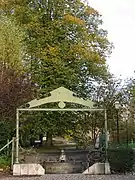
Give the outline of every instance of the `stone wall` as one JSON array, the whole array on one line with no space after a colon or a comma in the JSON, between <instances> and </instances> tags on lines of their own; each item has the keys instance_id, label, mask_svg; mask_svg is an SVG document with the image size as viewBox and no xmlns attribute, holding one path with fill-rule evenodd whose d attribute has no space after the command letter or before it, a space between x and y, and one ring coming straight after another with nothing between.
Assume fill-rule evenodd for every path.
<instances>
[{"instance_id":1,"label":"stone wall","mask_svg":"<svg viewBox=\"0 0 135 180\"><path fill-rule=\"evenodd\" d=\"M83 167L82 162L73 162L75 163L71 162L72 163L68 162L63 163L59 162L45 162L43 165L44 168L46 173L49 174L63 174L78 173L82 173L84 169Z\"/></svg>"},{"instance_id":2,"label":"stone wall","mask_svg":"<svg viewBox=\"0 0 135 180\"><path fill-rule=\"evenodd\" d=\"M58 162L59 161L60 153L61 152L44 152L46 153L41 153L37 154L39 153L34 154L28 153L30 154L25 154L23 158L22 158L25 163L41 163L41 164L45 162L46 160L47 162L50 161ZM84 162L88 161L88 155L89 151L81 150L71 150L73 151L69 150L71 151L66 150L65 152L66 156L67 162L78 162L76 161Z\"/></svg>"}]
</instances>

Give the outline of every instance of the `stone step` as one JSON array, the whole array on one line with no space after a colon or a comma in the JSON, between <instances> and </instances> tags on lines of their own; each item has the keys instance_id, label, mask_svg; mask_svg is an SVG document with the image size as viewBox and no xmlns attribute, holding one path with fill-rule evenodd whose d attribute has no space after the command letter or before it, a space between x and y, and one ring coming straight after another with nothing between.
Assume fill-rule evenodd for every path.
<instances>
[{"instance_id":1,"label":"stone step","mask_svg":"<svg viewBox=\"0 0 135 180\"><path fill-rule=\"evenodd\" d=\"M109 163L96 163L94 164L84 171L82 174L99 175L108 174L111 174L110 167Z\"/></svg>"},{"instance_id":2,"label":"stone step","mask_svg":"<svg viewBox=\"0 0 135 180\"><path fill-rule=\"evenodd\" d=\"M13 174L14 176L18 176L29 175L27 176L32 175L32 176L35 175L40 175L38 176L46 174L45 173L45 169L39 164L14 164L13 167Z\"/></svg>"}]
</instances>

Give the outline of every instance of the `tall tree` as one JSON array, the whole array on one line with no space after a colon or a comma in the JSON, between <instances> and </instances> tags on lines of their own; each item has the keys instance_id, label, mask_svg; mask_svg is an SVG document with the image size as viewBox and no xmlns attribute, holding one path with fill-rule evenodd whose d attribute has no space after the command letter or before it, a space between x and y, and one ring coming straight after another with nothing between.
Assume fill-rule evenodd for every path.
<instances>
[{"instance_id":1,"label":"tall tree","mask_svg":"<svg viewBox=\"0 0 135 180\"><path fill-rule=\"evenodd\" d=\"M65 85L68 87L73 88L73 82L79 82L84 84L91 78L97 76L97 77L101 76L105 74L107 69L105 61L107 56L110 52L111 46L107 39L107 32L99 27L102 23L101 16L92 8L83 4L82 2L77 0L71 1L50 0L48 1L22 1L20 0L16 2L14 0L10 5L10 1L6 0L9 4L5 4L6 12L10 12L12 16L15 16L19 23L26 29L28 46L28 53L31 57L31 72L34 79L39 85L44 92L48 92L48 88L53 89L61 85ZM7 11L7 7L10 9Z\"/></svg>"},{"instance_id":2,"label":"tall tree","mask_svg":"<svg viewBox=\"0 0 135 180\"><path fill-rule=\"evenodd\" d=\"M13 17L17 20L21 27L25 29L26 34L27 50L27 60L31 67L30 71L31 77L33 82L37 84L39 88L39 96L41 97L51 90L56 88L60 86L64 86L76 92L86 98L86 92L89 83L89 89L92 85L92 80L98 78L102 78L107 75L106 57L110 54L111 48L112 46L109 42L107 38L107 32L101 28L102 22L100 14L91 7L85 4L79 0L67 1L61 0L35 1L27 0L11 1L7 0L5 3L1 4L1 11ZM55 124L60 124L60 122L57 118L56 121L50 120L46 129L47 132L53 132L57 129ZM45 123L50 119L50 115L43 118Z\"/></svg>"},{"instance_id":3,"label":"tall tree","mask_svg":"<svg viewBox=\"0 0 135 180\"><path fill-rule=\"evenodd\" d=\"M15 126L15 121L16 108L25 102L28 101L31 96L31 86L29 78L29 77L25 75L27 74L24 67L25 62L24 61L23 56L25 52L24 49L25 49L23 43L23 33L13 20L11 20L4 16L0 16L0 121L0 127L2 128L0 131L1 140L5 143L5 139L3 137L7 138L11 138L13 134L10 132L14 132ZM6 129L6 131L2 130Z\"/></svg>"}]
</instances>

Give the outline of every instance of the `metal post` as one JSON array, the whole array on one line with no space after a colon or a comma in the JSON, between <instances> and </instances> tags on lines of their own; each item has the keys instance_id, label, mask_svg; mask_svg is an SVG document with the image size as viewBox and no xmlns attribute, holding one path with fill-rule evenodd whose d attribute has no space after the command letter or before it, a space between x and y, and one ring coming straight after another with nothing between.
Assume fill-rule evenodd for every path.
<instances>
[{"instance_id":1,"label":"metal post","mask_svg":"<svg viewBox=\"0 0 135 180\"><path fill-rule=\"evenodd\" d=\"M19 163L19 110L17 110L16 113L16 159L15 163Z\"/></svg>"},{"instance_id":2,"label":"metal post","mask_svg":"<svg viewBox=\"0 0 135 180\"><path fill-rule=\"evenodd\" d=\"M8 146L7 147L7 156L9 156L9 138L7 141Z\"/></svg>"},{"instance_id":3,"label":"metal post","mask_svg":"<svg viewBox=\"0 0 135 180\"><path fill-rule=\"evenodd\" d=\"M13 137L12 140L12 151L11 164L11 169L12 169L14 162L14 149L15 141L15 137Z\"/></svg>"},{"instance_id":4,"label":"metal post","mask_svg":"<svg viewBox=\"0 0 135 180\"><path fill-rule=\"evenodd\" d=\"M106 157L105 161L107 164L108 160L108 152L107 154L108 146L108 133L107 120L107 113L105 108L105 138L106 136L105 141L105 156L106 154L105 158Z\"/></svg>"},{"instance_id":5,"label":"metal post","mask_svg":"<svg viewBox=\"0 0 135 180\"><path fill-rule=\"evenodd\" d=\"M119 144L120 143L119 136L119 110L117 108L117 143Z\"/></svg>"},{"instance_id":6,"label":"metal post","mask_svg":"<svg viewBox=\"0 0 135 180\"><path fill-rule=\"evenodd\" d=\"M129 142L128 138L129 140L128 135L128 119L126 119L126 137L127 149L128 147L128 140Z\"/></svg>"},{"instance_id":7,"label":"metal post","mask_svg":"<svg viewBox=\"0 0 135 180\"><path fill-rule=\"evenodd\" d=\"M105 167L104 172L106 174L110 174L110 166L108 160L108 132L107 119L107 112L105 108L105 129L106 141L105 154L105 165L104 169Z\"/></svg>"}]
</instances>

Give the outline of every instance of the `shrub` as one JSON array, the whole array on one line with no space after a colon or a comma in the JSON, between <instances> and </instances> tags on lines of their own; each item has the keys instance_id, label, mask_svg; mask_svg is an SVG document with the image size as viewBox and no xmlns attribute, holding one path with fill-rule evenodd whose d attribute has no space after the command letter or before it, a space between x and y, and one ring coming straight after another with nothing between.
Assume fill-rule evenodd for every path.
<instances>
[{"instance_id":1,"label":"shrub","mask_svg":"<svg viewBox=\"0 0 135 180\"><path fill-rule=\"evenodd\" d=\"M7 169L5 168L10 167L11 161L11 160L8 156L2 155L4 156L0 156L0 168Z\"/></svg>"},{"instance_id":2,"label":"shrub","mask_svg":"<svg viewBox=\"0 0 135 180\"><path fill-rule=\"evenodd\" d=\"M108 159L110 164L111 170L115 172L124 173L130 171L132 171L133 163L134 156L133 151L131 148L118 147L120 148L112 148L108 150Z\"/></svg>"}]
</instances>

